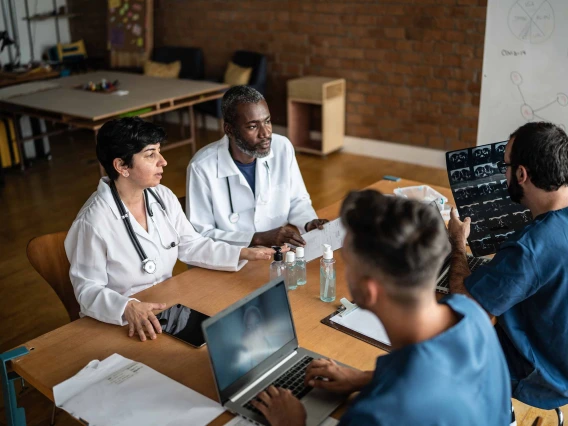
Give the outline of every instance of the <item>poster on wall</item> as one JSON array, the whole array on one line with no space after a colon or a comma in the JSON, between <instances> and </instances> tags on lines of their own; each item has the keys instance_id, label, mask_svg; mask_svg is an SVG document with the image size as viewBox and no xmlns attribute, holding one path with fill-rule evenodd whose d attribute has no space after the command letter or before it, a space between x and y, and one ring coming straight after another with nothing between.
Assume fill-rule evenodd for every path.
<instances>
[{"instance_id":1,"label":"poster on wall","mask_svg":"<svg viewBox=\"0 0 568 426\"><path fill-rule=\"evenodd\" d=\"M147 13L146 0L108 0L108 46L109 50L126 52L142 52L146 49L147 25Z\"/></svg>"},{"instance_id":2,"label":"poster on wall","mask_svg":"<svg viewBox=\"0 0 568 426\"><path fill-rule=\"evenodd\" d=\"M530 211L521 205L512 201L508 193L506 177L506 169L500 162L504 161L504 154L507 141L504 141L446 153L446 164L451 188L458 211L461 218L470 217L471 221L468 243L474 256L479 257L495 253L499 246L503 242L517 230L523 228L532 218Z\"/></svg>"},{"instance_id":3,"label":"poster on wall","mask_svg":"<svg viewBox=\"0 0 568 426\"><path fill-rule=\"evenodd\" d=\"M566 130L568 126L568 80L566 76L568 63L568 0L489 0L487 6L487 15L477 145L482 145L498 140L505 140L518 127L528 122L542 121L551 122Z\"/></svg>"}]
</instances>

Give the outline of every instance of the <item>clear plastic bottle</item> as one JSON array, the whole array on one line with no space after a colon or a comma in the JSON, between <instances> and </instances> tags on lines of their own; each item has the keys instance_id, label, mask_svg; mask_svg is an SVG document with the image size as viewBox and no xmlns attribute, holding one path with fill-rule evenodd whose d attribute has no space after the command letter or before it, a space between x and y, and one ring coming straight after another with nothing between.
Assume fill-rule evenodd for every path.
<instances>
[{"instance_id":1,"label":"clear plastic bottle","mask_svg":"<svg viewBox=\"0 0 568 426\"><path fill-rule=\"evenodd\" d=\"M323 244L324 251L323 256L320 262L320 299L324 302L333 302L336 297L336 283L335 260L333 257L333 252L330 245L326 244Z\"/></svg>"},{"instance_id":2,"label":"clear plastic bottle","mask_svg":"<svg viewBox=\"0 0 568 426\"><path fill-rule=\"evenodd\" d=\"M286 266L283 261L283 255L281 252L281 247L272 247L275 251L274 258L273 262L271 262L270 267L270 280L280 277L285 279L286 275Z\"/></svg>"},{"instance_id":3,"label":"clear plastic bottle","mask_svg":"<svg viewBox=\"0 0 568 426\"><path fill-rule=\"evenodd\" d=\"M306 262L304 256L304 247L296 247L296 267L297 285L302 286L307 283L306 266Z\"/></svg>"},{"instance_id":4,"label":"clear plastic bottle","mask_svg":"<svg viewBox=\"0 0 568 426\"><path fill-rule=\"evenodd\" d=\"M288 290L295 290L297 287L296 262L295 257L295 253L291 251L286 253L286 263L285 261L286 269L286 285Z\"/></svg>"}]
</instances>

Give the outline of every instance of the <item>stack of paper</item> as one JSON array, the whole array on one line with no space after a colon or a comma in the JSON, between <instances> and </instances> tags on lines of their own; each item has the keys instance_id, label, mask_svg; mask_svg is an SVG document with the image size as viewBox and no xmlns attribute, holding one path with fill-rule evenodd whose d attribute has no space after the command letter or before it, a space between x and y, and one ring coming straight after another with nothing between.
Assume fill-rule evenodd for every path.
<instances>
[{"instance_id":1,"label":"stack of paper","mask_svg":"<svg viewBox=\"0 0 568 426\"><path fill-rule=\"evenodd\" d=\"M53 391L56 405L84 423L91 425L110 425L119 426L142 425L207 425L224 411L221 405L159 373L145 365L115 354L102 361L92 361L75 376L54 387Z\"/></svg>"}]
</instances>

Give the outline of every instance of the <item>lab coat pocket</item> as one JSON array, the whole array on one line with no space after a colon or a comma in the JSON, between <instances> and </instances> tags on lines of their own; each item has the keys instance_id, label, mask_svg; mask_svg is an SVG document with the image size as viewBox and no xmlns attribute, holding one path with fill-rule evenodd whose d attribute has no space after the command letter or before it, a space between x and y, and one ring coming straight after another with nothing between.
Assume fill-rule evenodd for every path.
<instances>
[{"instance_id":1,"label":"lab coat pocket","mask_svg":"<svg viewBox=\"0 0 568 426\"><path fill-rule=\"evenodd\" d=\"M267 214L269 218L273 219L282 217L284 220L288 217L290 206L289 186L285 184L281 184L273 187L272 191L271 191Z\"/></svg>"}]
</instances>

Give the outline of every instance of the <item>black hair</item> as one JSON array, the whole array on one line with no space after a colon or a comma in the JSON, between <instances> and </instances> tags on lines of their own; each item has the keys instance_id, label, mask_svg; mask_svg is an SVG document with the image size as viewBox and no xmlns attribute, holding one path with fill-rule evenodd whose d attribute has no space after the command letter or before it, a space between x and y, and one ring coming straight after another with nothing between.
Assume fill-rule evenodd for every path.
<instances>
[{"instance_id":1,"label":"black hair","mask_svg":"<svg viewBox=\"0 0 568 426\"><path fill-rule=\"evenodd\" d=\"M258 103L265 99L262 94L252 87L242 85L240 86L235 86L229 89L224 95L222 99L222 104L221 108L224 122L234 126L237 120L237 108L239 104L254 103Z\"/></svg>"},{"instance_id":2,"label":"black hair","mask_svg":"<svg viewBox=\"0 0 568 426\"><path fill-rule=\"evenodd\" d=\"M118 179L118 173L113 165L114 158L121 158L128 167L132 167L132 163L133 155L142 151L146 146L160 143L166 140L166 133L163 128L152 123L141 119L138 117L128 117L108 121L100 129L97 136L96 154L99 161L112 181Z\"/></svg>"},{"instance_id":3,"label":"black hair","mask_svg":"<svg viewBox=\"0 0 568 426\"><path fill-rule=\"evenodd\" d=\"M515 169L521 165L525 167L532 182L536 187L549 192L558 190L559 188L568 184L568 137L565 131L560 127L548 122L530 122L520 127L511 134L510 138L515 138L510 153L510 162Z\"/></svg>"},{"instance_id":4,"label":"black hair","mask_svg":"<svg viewBox=\"0 0 568 426\"><path fill-rule=\"evenodd\" d=\"M349 193L341 208L341 219L350 236L350 244L346 249L350 250L368 276L385 278L391 289L390 296L404 304L411 304L417 301L416 290L421 290L428 285L433 285L444 260L450 251L450 245L444 223L439 212L427 204L414 200L391 196L385 196L373 189Z\"/></svg>"}]
</instances>

